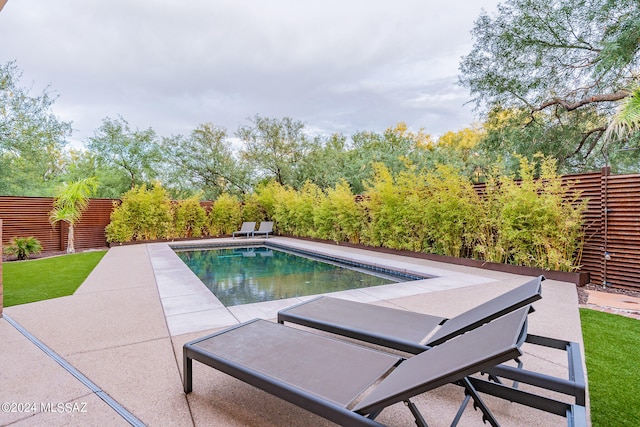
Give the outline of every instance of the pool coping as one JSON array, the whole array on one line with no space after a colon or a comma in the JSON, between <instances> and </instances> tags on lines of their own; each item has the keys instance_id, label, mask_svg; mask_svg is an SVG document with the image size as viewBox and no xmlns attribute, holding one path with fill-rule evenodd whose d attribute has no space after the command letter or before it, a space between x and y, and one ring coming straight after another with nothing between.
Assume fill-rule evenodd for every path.
<instances>
[{"instance_id":1,"label":"pool coping","mask_svg":"<svg viewBox=\"0 0 640 427\"><path fill-rule=\"evenodd\" d=\"M172 336L230 326L255 318L270 319L275 318L279 310L318 296L311 295L264 302L225 307L175 253L174 248L189 249L213 246L236 246L269 244L284 248L353 263L369 265L377 268L390 270L413 276L423 276L428 278L371 287L341 291L325 294L346 299L368 302L375 302L395 298L418 295L441 290L494 282L496 280L462 272L423 265L417 258L414 263L410 259L369 252L333 245L313 243L282 237L271 238L219 239L148 244L148 252L169 331Z\"/></svg>"}]
</instances>

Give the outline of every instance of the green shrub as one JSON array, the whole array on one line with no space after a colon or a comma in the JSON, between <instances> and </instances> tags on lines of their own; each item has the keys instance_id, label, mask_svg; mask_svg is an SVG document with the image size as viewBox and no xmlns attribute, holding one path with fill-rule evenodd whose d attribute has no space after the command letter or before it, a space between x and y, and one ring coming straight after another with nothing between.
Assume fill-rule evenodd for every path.
<instances>
[{"instance_id":1,"label":"green shrub","mask_svg":"<svg viewBox=\"0 0 640 427\"><path fill-rule=\"evenodd\" d=\"M525 158L520 159L520 182L506 176L492 182L487 188L487 211L491 212L489 228L496 234L489 239L485 236L483 240L493 240L494 248L485 247L477 252L483 253L485 260L563 271L574 271L579 268L581 248L583 241L582 215L586 206L586 200L579 202L579 192L570 193L570 188L562 183L561 177L556 174L555 160L544 156L540 163L540 179L534 179L534 165Z\"/></svg>"},{"instance_id":2,"label":"green shrub","mask_svg":"<svg viewBox=\"0 0 640 427\"><path fill-rule=\"evenodd\" d=\"M363 232L367 243L371 245L454 256L464 256L471 253L479 229L478 210L480 201L470 182L463 177L457 169L449 166L438 166L434 172L418 172L410 165L394 178L384 165L374 165L375 174L371 182L367 183L367 199L364 203L368 217Z\"/></svg>"},{"instance_id":3,"label":"green shrub","mask_svg":"<svg viewBox=\"0 0 640 427\"><path fill-rule=\"evenodd\" d=\"M315 237L316 233L314 219L314 213L320 202L324 197L322 190L315 184L308 181L304 184L302 188L296 192L295 197L286 199L289 203L289 211L291 215L291 222L293 226L292 233L295 236L303 236Z\"/></svg>"},{"instance_id":4,"label":"green shrub","mask_svg":"<svg viewBox=\"0 0 640 427\"><path fill-rule=\"evenodd\" d=\"M31 237L13 237L10 241L8 245L4 247L4 251L8 254L16 255L18 260L24 260L28 258L30 254L37 254L42 251L42 247L38 239L34 237L30 236Z\"/></svg>"},{"instance_id":5,"label":"green shrub","mask_svg":"<svg viewBox=\"0 0 640 427\"><path fill-rule=\"evenodd\" d=\"M242 213L241 204L237 196L233 196L223 192L216 200L213 205L208 217L208 224L209 234L213 236L228 235L239 229L242 221Z\"/></svg>"},{"instance_id":6,"label":"green shrub","mask_svg":"<svg viewBox=\"0 0 640 427\"><path fill-rule=\"evenodd\" d=\"M259 198L264 206L272 206L267 210L271 210L271 215L267 217L270 218L277 224L279 232L285 234L294 234L296 229L295 224L295 214L292 210L295 205L294 199L297 197L297 192L289 187L286 187L278 183L274 182L262 189Z\"/></svg>"},{"instance_id":7,"label":"green shrub","mask_svg":"<svg viewBox=\"0 0 640 427\"><path fill-rule=\"evenodd\" d=\"M259 185L256 189L254 194L257 202L261 207L264 212L265 218L274 218L277 204L276 200L279 193L284 187L276 181L271 181L267 183Z\"/></svg>"},{"instance_id":8,"label":"green shrub","mask_svg":"<svg viewBox=\"0 0 640 427\"><path fill-rule=\"evenodd\" d=\"M480 225L482 215L480 211L481 206L480 199L469 180L463 177L458 169L449 166L439 165L434 172L428 173L425 179L426 187L425 192L412 203L413 211L423 216L423 220L427 230L424 250L432 253L456 257L471 256Z\"/></svg>"},{"instance_id":9,"label":"green shrub","mask_svg":"<svg viewBox=\"0 0 640 427\"><path fill-rule=\"evenodd\" d=\"M110 215L110 223L105 227L106 240L109 242L123 243L133 240L134 228L133 221L135 220L130 219L130 213L126 206L123 207L122 201L114 201L112 211Z\"/></svg>"},{"instance_id":10,"label":"green shrub","mask_svg":"<svg viewBox=\"0 0 640 427\"><path fill-rule=\"evenodd\" d=\"M147 189L146 185L137 186L123 195L121 203L112 211L111 222L106 228L107 242L124 242L134 240L149 240L164 239L170 237L172 226L171 200L168 198L168 194L160 184L155 184L152 189Z\"/></svg>"},{"instance_id":11,"label":"green shrub","mask_svg":"<svg viewBox=\"0 0 640 427\"><path fill-rule=\"evenodd\" d=\"M246 197L242 205L242 221L261 222L267 219L265 208L261 204L258 196L255 192Z\"/></svg>"},{"instance_id":12,"label":"green shrub","mask_svg":"<svg viewBox=\"0 0 640 427\"><path fill-rule=\"evenodd\" d=\"M565 271L575 271L579 266L583 238L582 217L586 204L556 173L555 160L542 157L538 166L521 158L520 181L494 174L489 175L483 194L477 194L473 186L455 167L440 165L431 171L418 171L409 163L395 177L383 163L373 164L374 175L365 185L364 201L358 201L344 180L325 192L309 181L299 191L273 181L263 184L241 204L236 196L223 194L215 201L206 221L209 234L214 236L227 235L238 229L242 221L274 221L279 233L393 248ZM108 241L166 238L170 236L197 237L203 234L204 212L196 197L177 203L172 211L165 191L159 185L148 191L143 185L128 192L112 215L112 221L107 228ZM540 168L540 178L534 179L535 166Z\"/></svg>"},{"instance_id":13,"label":"green shrub","mask_svg":"<svg viewBox=\"0 0 640 427\"><path fill-rule=\"evenodd\" d=\"M314 218L316 237L327 240L332 240L336 242L345 241L356 244L361 242L361 235L365 216L364 207L358 203L349 185L344 179L336 184L335 188L327 190L326 196L321 199L315 209Z\"/></svg>"},{"instance_id":14,"label":"green shrub","mask_svg":"<svg viewBox=\"0 0 640 427\"><path fill-rule=\"evenodd\" d=\"M363 203L367 217L362 234L364 243L371 246L381 246L398 249L407 249L408 233L408 227L405 227L403 216L405 212L403 205L407 199L407 189L397 185L389 169L382 163L373 164L374 175L370 182L365 183L365 191L366 199Z\"/></svg>"},{"instance_id":15,"label":"green shrub","mask_svg":"<svg viewBox=\"0 0 640 427\"><path fill-rule=\"evenodd\" d=\"M206 230L207 214L205 210L200 203L200 195L196 195L188 199L182 200L176 203L173 210L174 228L174 234L176 238L199 237L205 234Z\"/></svg>"}]
</instances>

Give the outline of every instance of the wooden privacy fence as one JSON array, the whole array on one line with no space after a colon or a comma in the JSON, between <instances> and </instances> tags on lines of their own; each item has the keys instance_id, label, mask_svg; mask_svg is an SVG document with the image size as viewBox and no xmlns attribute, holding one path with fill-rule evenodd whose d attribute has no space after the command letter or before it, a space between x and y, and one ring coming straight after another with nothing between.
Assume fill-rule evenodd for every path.
<instances>
[{"instance_id":1,"label":"wooden privacy fence","mask_svg":"<svg viewBox=\"0 0 640 427\"><path fill-rule=\"evenodd\" d=\"M7 244L11 238L33 236L39 240L44 251L64 251L67 247L68 226L63 222L59 222L52 226L49 220L49 214L53 208L53 198L41 197L24 197L2 196L0 200L0 217L3 221L2 245ZM113 199L91 199L88 208L83 214L81 220L75 225L74 232L75 240L74 245L77 250L106 247L105 227L109 224L113 203Z\"/></svg>"},{"instance_id":2,"label":"wooden privacy fence","mask_svg":"<svg viewBox=\"0 0 640 427\"><path fill-rule=\"evenodd\" d=\"M640 174L626 175L610 175L610 168L603 168L601 172L566 176L563 179L575 181L573 188L582 193L582 197L588 199L588 205L584 216L585 222L585 240L582 257L582 271L589 272L591 283L613 287L640 291Z\"/></svg>"},{"instance_id":3,"label":"wooden privacy fence","mask_svg":"<svg viewBox=\"0 0 640 427\"><path fill-rule=\"evenodd\" d=\"M585 240L582 257L582 271L590 273L591 283L640 291L640 174L628 175L611 175L606 167L599 172L564 176L566 182L573 181L573 190L581 192L583 198L589 199L585 214ZM4 219L3 246L14 236L24 237L33 236L39 239L45 251L66 250L67 227L61 222L52 227L48 220L48 215L53 207L53 198L25 197L0 197L0 219ZM75 234L76 238L75 247L80 250L107 246L104 229L108 223L113 204L113 199L92 199L80 222L76 225Z\"/></svg>"}]
</instances>

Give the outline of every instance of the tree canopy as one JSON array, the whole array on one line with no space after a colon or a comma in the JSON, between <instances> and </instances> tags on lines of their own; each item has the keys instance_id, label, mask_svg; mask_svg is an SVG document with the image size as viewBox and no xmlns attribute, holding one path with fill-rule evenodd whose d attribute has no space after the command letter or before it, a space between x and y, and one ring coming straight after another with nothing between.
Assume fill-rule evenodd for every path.
<instances>
[{"instance_id":1,"label":"tree canopy","mask_svg":"<svg viewBox=\"0 0 640 427\"><path fill-rule=\"evenodd\" d=\"M241 194L246 192L250 187L249 169L237 160L227 135L227 130L209 123L201 124L187 136L178 135L163 139L163 162L167 165L163 174L167 179L162 181L177 193L195 194L200 190L205 198L213 200L224 192Z\"/></svg>"},{"instance_id":2,"label":"tree canopy","mask_svg":"<svg viewBox=\"0 0 640 427\"><path fill-rule=\"evenodd\" d=\"M497 109L513 109L522 118L511 123L513 130L522 130L530 144L535 138L551 145L549 154L558 155L561 164L568 165L568 159L581 164L598 152L597 148L617 102L629 96L631 88L639 83L638 68L640 62L640 10L636 0L508 0L499 5L497 13L492 17L484 11L476 21L472 33L474 44L471 52L462 59L460 66L460 83L469 88L477 107L485 107L486 111Z\"/></svg>"},{"instance_id":3,"label":"tree canopy","mask_svg":"<svg viewBox=\"0 0 640 427\"><path fill-rule=\"evenodd\" d=\"M66 138L71 135L71 123L63 121L53 113L52 108L56 98L47 87L40 94L32 95L31 89L20 85L22 74L13 61L0 66L0 171L0 194L15 194L20 192L24 195L35 195L52 190L56 183L55 179L61 172L60 156L67 143Z\"/></svg>"},{"instance_id":4,"label":"tree canopy","mask_svg":"<svg viewBox=\"0 0 640 427\"><path fill-rule=\"evenodd\" d=\"M240 126L236 132L236 136L241 139L244 144L241 157L246 161L255 166L257 172L261 172L265 178L273 178L280 184L292 185L296 166L303 153L305 136L303 132L304 123L288 117L281 119L263 117L256 115L250 119L251 124Z\"/></svg>"},{"instance_id":5,"label":"tree canopy","mask_svg":"<svg viewBox=\"0 0 640 427\"><path fill-rule=\"evenodd\" d=\"M155 131L151 128L144 130L132 130L127 121L120 116L116 119L104 118L102 125L88 141L87 148L93 152L99 166L115 166L129 178L129 188L134 188L137 184L146 183L154 179L158 175L156 170L161 157L161 152Z\"/></svg>"}]
</instances>

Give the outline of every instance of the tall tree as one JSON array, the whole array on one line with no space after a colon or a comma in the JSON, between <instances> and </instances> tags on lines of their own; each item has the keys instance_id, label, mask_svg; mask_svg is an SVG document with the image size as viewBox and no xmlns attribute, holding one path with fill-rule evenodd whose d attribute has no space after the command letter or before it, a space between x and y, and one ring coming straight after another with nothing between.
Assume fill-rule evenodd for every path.
<instances>
[{"instance_id":1,"label":"tall tree","mask_svg":"<svg viewBox=\"0 0 640 427\"><path fill-rule=\"evenodd\" d=\"M307 180L323 189L332 188L341 181L341 179L347 176L349 169L347 162L346 136L339 134L334 134L327 137L317 136L305 142L304 156L298 164L296 169L295 188L301 188Z\"/></svg>"},{"instance_id":2,"label":"tall tree","mask_svg":"<svg viewBox=\"0 0 640 427\"><path fill-rule=\"evenodd\" d=\"M83 149L70 149L65 152L65 167L61 179L66 182L75 182L91 176L95 177L100 184L93 196L99 198L119 198L130 189L130 178L116 166L110 165L103 162L97 162L96 154L91 151Z\"/></svg>"},{"instance_id":3,"label":"tall tree","mask_svg":"<svg viewBox=\"0 0 640 427\"><path fill-rule=\"evenodd\" d=\"M485 129L476 124L475 126L457 131L448 131L439 137L435 146L430 155L431 165L428 166L429 170L433 170L440 164L444 164L454 166L465 175L475 182L479 182L484 180L488 166L487 158L481 154L478 148L479 143L485 136Z\"/></svg>"},{"instance_id":4,"label":"tall tree","mask_svg":"<svg viewBox=\"0 0 640 427\"><path fill-rule=\"evenodd\" d=\"M90 197L94 194L99 183L92 177L64 185L57 193L54 200L54 208L50 213L49 217L52 224L62 221L67 223L69 227L68 232L67 253L75 253L75 247L74 226L81 218L82 214L88 206Z\"/></svg>"},{"instance_id":5,"label":"tall tree","mask_svg":"<svg viewBox=\"0 0 640 427\"><path fill-rule=\"evenodd\" d=\"M67 142L66 138L71 135L71 123L62 120L51 111L56 98L47 87L38 95L31 95L31 89L20 86L21 72L13 61L0 66L0 194L9 195L48 195L52 193L57 177L61 170L61 153Z\"/></svg>"},{"instance_id":6,"label":"tall tree","mask_svg":"<svg viewBox=\"0 0 640 427\"><path fill-rule=\"evenodd\" d=\"M232 143L227 139L227 130L209 123L199 125L188 137L179 135L164 139L162 144L165 154L164 161L167 165L163 173L167 178L165 186L183 195L201 193L209 200L215 200L221 193L241 194L247 192L250 188L250 173L248 168L236 160L232 148Z\"/></svg>"},{"instance_id":7,"label":"tall tree","mask_svg":"<svg viewBox=\"0 0 640 427\"><path fill-rule=\"evenodd\" d=\"M640 62L640 10L636 0L507 0L498 6L498 13L493 17L483 12L476 22L473 30L474 44L471 52L462 59L460 83L469 88L478 107L484 104L488 111L494 108L521 109L529 114L528 119L519 123L516 127L528 133L538 129L538 138L560 137L564 139L553 141L556 145L570 145L564 160L573 156L584 160L596 153L616 102L628 96L627 88L638 81L638 66Z\"/></svg>"},{"instance_id":8,"label":"tall tree","mask_svg":"<svg viewBox=\"0 0 640 427\"><path fill-rule=\"evenodd\" d=\"M107 167L116 167L127 176L131 189L139 184L152 182L157 176L156 168L161 158L161 150L154 130L150 128L143 130L132 130L125 119L120 116L114 120L108 117L104 119L102 125L89 140L86 145L89 150L93 152L100 166Z\"/></svg>"},{"instance_id":9,"label":"tall tree","mask_svg":"<svg viewBox=\"0 0 640 427\"><path fill-rule=\"evenodd\" d=\"M279 183L285 185L293 185L296 165L303 155L305 137L304 132L304 123L287 117L281 119L267 118L256 115L251 119L251 124L239 127L235 135L245 143L242 152L242 157L254 165L264 178L273 178Z\"/></svg>"},{"instance_id":10,"label":"tall tree","mask_svg":"<svg viewBox=\"0 0 640 427\"><path fill-rule=\"evenodd\" d=\"M349 150L348 175L346 179L356 193L364 190L363 183L372 178L375 172L374 164L383 163L393 176L405 170L409 164L417 164L421 165L426 163L426 158L434 147L434 143L431 136L422 129L417 132L410 131L405 122L399 122L395 126L387 128L383 133L364 131L352 135L352 145Z\"/></svg>"}]
</instances>

